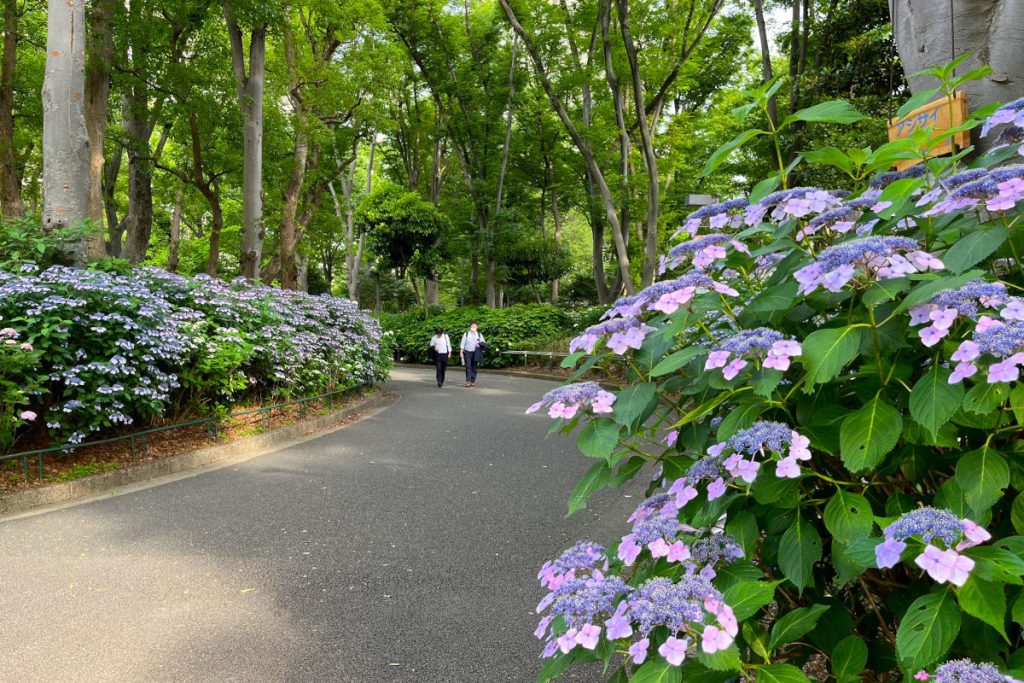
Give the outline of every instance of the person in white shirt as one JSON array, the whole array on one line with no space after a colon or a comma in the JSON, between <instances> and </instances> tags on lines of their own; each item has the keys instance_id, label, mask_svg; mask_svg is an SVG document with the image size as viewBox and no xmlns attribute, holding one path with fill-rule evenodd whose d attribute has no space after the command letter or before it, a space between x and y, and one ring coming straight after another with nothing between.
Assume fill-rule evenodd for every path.
<instances>
[{"instance_id":1,"label":"person in white shirt","mask_svg":"<svg viewBox=\"0 0 1024 683\"><path fill-rule=\"evenodd\" d=\"M433 351L434 359L436 367L436 379L438 388L443 387L447 366L453 351L450 339L441 327L435 327L435 334L430 341L430 347Z\"/></svg>"},{"instance_id":2,"label":"person in white shirt","mask_svg":"<svg viewBox=\"0 0 1024 683\"><path fill-rule=\"evenodd\" d=\"M460 345L460 358L465 366L466 376L465 386L470 387L475 386L478 366L482 360L483 352L482 347L485 343L484 337L478 330L478 325L476 321L472 321L469 330L463 334Z\"/></svg>"}]
</instances>

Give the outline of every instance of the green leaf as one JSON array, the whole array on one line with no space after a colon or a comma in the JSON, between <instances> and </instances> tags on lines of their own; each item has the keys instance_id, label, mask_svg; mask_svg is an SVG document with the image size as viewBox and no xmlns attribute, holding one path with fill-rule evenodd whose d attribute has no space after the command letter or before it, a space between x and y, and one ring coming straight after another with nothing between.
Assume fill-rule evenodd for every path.
<instances>
[{"instance_id":1,"label":"green leaf","mask_svg":"<svg viewBox=\"0 0 1024 683\"><path fill-rule=\"evenodd\" d=\"M813 385L827 382L834 378L857 354L860 344L860 327L849 327L818 330L809 334L802 344L802 361L807 371L807 389L809 392Z\"/></svg>"},{"instance_id":2,"label":"green leaf","mask_svg":"<svg viewBox=\"0 0 1024 683\"><path fill-rule=\"evenodd\" d=\"M1011 507L1011 522L1015 530L1019 534L1024 533L1024 493L1020 493L1014 500Z\"/></svg>"},{"instance_id":3,"label":"green leaf","mask_svg":"<svg viewBox=\"0 0 1024 683\"><path fill-rule=\"evenodd\" d=\"M810 164L828 165L832 166L848 174L853 174L855 169L855 165L852 159L845 153L841 150L833 146L826 146L820 149L804 152L803 156Z\"/></svg>"},{"instance_id":4,"label":"green leaf","mask_svg":"<svg viewBox=\"0 0 1024 683\"><path fill-rule=\"evenodd\" d=\"M751 204L756 203L773 192L779 187L781 180L779 174L776 173L759 182L751 191L748 200Z\"/></svg>"},{"instance_id":5,"label":"green leaf","mask_svg":"<svg viewBox=\"0 0 1024 683\"><path fill-rule=\"evenodd\" d=\"M893 216L906 202L910 198L914 191L923 186L923 180L919 178L902 178L891 183L885 188L877 200L879 202L891 202L891 206L885 209L880 209L877 213L880 217L887 218Z\"/></svg>"},{"instance_id":6,"label":"green leaf","mask_svg":"<svg viewBox=\"0 0 1024 683\"><path fill-rule=\"evenodd\" d=\"M667 661L659 657L646 662L634 673L631 679L631 683L679 683L682 679L682 671L680 667L670 665Z\"/></svg>"},{"instance_id":7,"label":"green leaf","mask_svg":"<svg viewBox=\"0 0 1024 683\"><path fill-rule=\"evenodd\" d=\"M696 654L697 660L706 668L715 671L741 671L743 667L742 661L740 659L737 646L734 644L723 650L710 654L698 650Z\"/></svg>"},{"instance_id":8,"label":"green leaf","mask_svg":"<svg viewBox=\"0 0 1024 683\"><path fill-rule=\"evenodd\" d=\"M963 490L968 503L977 516L982 514L1003 496L1003 490L1010 484L1010 472L1006 461L1001 454L987 445L964 456L958 461L956 469L956 479Z\"/></svg>"},{"instance_id":9,"label":"green leaf","mask_svg":"<svg viewBox=\"0 0 1024 683\"><path fill-rule=\"evenodd\" d=\"M1011 617L1013 621L1019 625L1024 626L1024 593L1021 593L1015 601L1011 610Z\"/></svg>"},{"instance_id":10,"label":"green leaf","mask_svg":"<svg viewBox=\"0 0 1024 683\"><path fill-rule=\"evenodd\" d=\"M651 370L651 377L659 377L671 373L688 364L691 360L706 350L698 347L687 347L664 358Z\"/></svg>"},{"instance_id":11,"label":"green leaf","mask_svg":"<svg viewBox=\"0 0 1024 683\"><path fill-rule=\"evenodd\" d=\"M798 515L792 524L782 536L779 547L779 564L784 574L801 593L804 588L813 585L813 568L815 563L822 558L822 541L817 531L812 524Z\"/></svg>"},{"instance_id":12,"label":"green leaf","mask_svg":"<svg viewBox=\"0 0 1024 683\"><path fill-rule=\"evenodd\" d=\"M781 581L740 581L723 590L724 602L731 606L738 621L742 621L752 616L760 609L771 602L774 596L775 588Z\"/></svg>"},{"instance_id":13,"label":"green leaf","mask_svg":"<svg viewBox=\"0 0 1024 683\"><path fill-rule=\"evenodd\" d=\"M562 360L560 364L560 367L568 369L574 368L579 360L587 354L582 351L578 351L571 354Z\"/></svg>"},{"instance_id":14,"label":"green leaf","mask_svg":"<svg viewBox=\"0 0 1024 683\"><path fill-rule=\"evenodd\" d=\"M846 124L854 123L864 118L850 103L844 100L832 100L799 110L790 116L786 117L780 125L781 127L798 120L809 122L824 122Z\"/></svg>"},{"instance_id":15,"label":"green leaf","mask_svg":"<svg viewBox=\"0 0 1024 683\"><path fill-rule=\"evenodd\" d=\"M860 680L860 675L867 663L868 655L868 649L865 643L858 636L849 636L838 643L831 655L832 670L838 683L855 683Z\"/></svg>"},{"instance_id":16,"label":"green leaf","mask_svg":"<svg viewBox=\"0 0 1024 683\"><path fill-rule=\"evenodd\" d=\"M1003 585L985 580L973 575L968 578L964 586L958 590L958 601L962 609L967 613L977 618L993 627L1009 642L1005 629L1006 603L1006 597Z\"/></svg>"},{"instance_id":17,"label":"green leaf","mask_svg":"<svg viewBox=\"0 0 1024 683\"><path fill-rule=\"evenodd\" d=\"M860 472L877 466L898 442L903 427L902 418L897 410L882 400L880 394L876 396L844 420L840 429L840 456L846 466L853 472Z\"/></svg>"},{"instance_id":18,"label":"green leaf","mask_svg":"<svg viewBox=\"0 0 1024 683\"><path fill-rule=\"evenodd\" d=\"M618 487L623 485L634 478L637 473L641 470L646 462L645 458L638 456L632 456L620 465L613 479L609 480L609 487Z\"/></svg>"},{"instance_id":19,"label":"green leaf","mask_svg":"<svg viewBox=\"0 0 1024 683\"><path fill-rule=\"evenodd\" d=\"M574 660L573 653L565 654L558 652L552 657L546 660L540 671L537 679L537 683L547 683L560 675L571 665Z\"/></svg>"},{"instance_id":20,"label":"green leaf","mask_svg":"<svg viewBox=\"0 0 1024 683\"><path fill-rule=\"evenodd\" d=\"M947 651L960 630L961 622L960 611L955 604L950 590L944 589L920 597L913 602L902 619L897 633L896 648L901 667L905 673L912 674L938 661Z\"/></svg>"},{"instance_id":21,"label":"green leaf","mask_svg":"<svg viewBox=\"0 0 1024 683\"><path fill-rule=\"evenodd\" d=\"M949 384L948 379L951 374L950 370L935 366L914 385L909 398L909 409L912 417L935 437L942 426L947 423L960 406L965 393L962 384Z\"/></svg>"},{"instance_id":22,"label":"green leaf","mask_svg":"<svg viewBox=\"0 0 1024 683\"><path fill-rule=\"evenodd\" d=\"M614 405L613 416L618 424L629 427L641 418L655 396L657 389L657 385L653 383L643 383L631 385L618 393Z\"/></svg>"},{"instance_id":23,"label":"green leaf","mask_svg":"<svg viewBox=\"0 0 1024 683\"><path fill-rule=\"evenodd\" d=\"M611 475L611 469L607 463L602 461L595 464L583 477L570 495L568 502L568 516L585 507L588 499L591 495L605 486Z\"/></svg>"},{"instance_id":24,"label":"green leaf","mask_svg":"<svg viewBox=\"0 0 1024 683\"><path fill-rule=\"evenodd\" d=\"M965 411L979 415L985 415L991 412L1009 398L1010 394L1009 385L1004 383L995 383L991 384L985 382L974 385L966 394L963 401L963 407Z\"/></svg>"},{"instance_id":25,"label":"green leaf","mask_svg":"<svg viewBox=\"0 0 1024 683\"><path fill-rule=\"evenodd\" d=\"M809 683L809 679L803 673L800 669L792 665L786 664L770 664L759 668L757 674L756 683Z\"/></svg>"},{"instance_id":26,"label":"green leaf","mask_svg":"<svg viewBox=\"0 0 1024 683\"><path fill-rule=\"evenodd\" d=\"M910 112L930 102L938 96L941 91L937 88L932 89L920 92L914 95L897 110L896 117L901 118L905 116Z\"/></svg>"},{"instance_id":27,"label":"green leaf","mask_svg":"<svg viewBox=\"0 0 1024 683\"><path fill-rule=\"evenodd\" d=\"M864 294L862 300L867 307L871 308L875 308L880 304L890 300L909 287L912 281L904 277L882 280L872 284Z\"/></svg>"},{"instance_id":28,"label":"green leaf","mask_svg":"<svg viewBox=\"0 0 1024 683\"><path fill-rule=\"evenodd\" d=\"M580 432L577 439L577 446L582 453L589 457L606 459L611 456L619 442L619 426L611 420L602 418L589 421Z\"/></svg>"},{"instance_id":29,"label":"green leaf","mask_svg":"<svg viewBox=\"0 0 1024 683\"><path fill-rule=\"evenodd\" d=\"M796 641L814 628L822 614L830 608L826 605L811 605L813 606L794 609L781 617L772 628L768 646L771 651L782 645Z\"/></svg>"},{"instance_id":30,"label":"green leaf","mask_svg":"<svg viewBox=\"0 0 1024 683\"><path fill-rule=\"evenodd\" d=\"M1024 425L1024 384L1016 383L1010 394L1010 406L1018 425Z\"/></svg>"},{"instance_id":31,"label":"green leaf","mask_svg":"<svg viewBox=\"0 0 1024 683\"><path fill-rule=\"evenodd\" d=\"M990 255L1004 243L1009 235L1008 229L999 225L995 225L986 229L979 229L970 232L950 247L942 258L945 268L954 273L961 273Z\"/></svg>"},{"instance_id":32,"label":"green leaf","mask_svg":"<svg viewBox=\"0 0 1024 683\"><path fill-rule=\"evenodd\" d=\"M751 316L756 313L768 313L785 310L792 307L796 298L799 285L795 280L788 280L783 283L766 288L755 297L743 311L742 315Z\"/></svg>"},{"instance_id":33,"label":"green leaf","mask_svg":"<svg viewBox=\"0 0 1024 683\"><path fill-rule=\"evenodd\" d=\"M759 129L749 129L740 133L731 140L718 148L708 159L698 177L706 177L716 170L733 152L741 147L756 136L768 134L767 132Z\"/></svg>"},{"instance_id":34,"label":"green leaf","mask_svg":"<svg viewBox=\"0 0 1024 683\"><path fill-rule=\"evenodd\" d=\"M873 525L873 516L871 506L868 500L859 494L844 491L840 489L835 493L826 506L824 512L824 523L829 532L837 539L846 544L851 544L860 538L867 537L871 532Z\"/></svg>"},{"instance_id":35,"label":"green leaf","mask_svg":"<svg viewBox=\"0 0 1024 683\"><path fill-rule=\"evenodd\" d=\"M946 289L955 289L970 281L983 275L983 271L977 270L972 271L953 277L944 277L925 280L908 295L897 307L896 311L902 311L928 302L939 292Z\"/></svg>"}]
</instances>

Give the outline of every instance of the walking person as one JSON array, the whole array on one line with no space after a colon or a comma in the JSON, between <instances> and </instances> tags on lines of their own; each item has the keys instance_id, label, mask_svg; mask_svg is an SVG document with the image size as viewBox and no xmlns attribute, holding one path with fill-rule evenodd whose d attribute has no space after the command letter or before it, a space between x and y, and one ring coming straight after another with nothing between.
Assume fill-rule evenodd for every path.
<instances>
[{"instance_id":1,"label":"walking person","mask_svg":"<svg viewBox=\"0 0 1024 683\"><path fill-rule=\"evenodd\" d=\"M438 388L443 387L448 363L452 355L453 351L450 339L442 327L436 327L434 336L430 339L430 348L433 352L433 357L436 367L436 379Z\"/></svg>"},{"instance_id":2,"label":"walking person","mask_svg":"<svg viewBox=\"0 0 1024 683\"><path fill-rule=\"evenodd\" d=\"M478 366L482 360L483 349L486 345L483 335L478 330L478 325L476 321L472 321L469 330L463 334L460 345L460 359L465 366L466 378L465 387L475 386Z\"/></svg>"}]
</instances>

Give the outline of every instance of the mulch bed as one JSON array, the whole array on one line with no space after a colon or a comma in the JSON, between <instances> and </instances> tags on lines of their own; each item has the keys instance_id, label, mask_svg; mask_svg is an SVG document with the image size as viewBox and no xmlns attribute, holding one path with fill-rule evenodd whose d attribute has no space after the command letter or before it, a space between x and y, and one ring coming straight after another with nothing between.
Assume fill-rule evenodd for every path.
<instances>
[{"instance_id":1,"label":"mulch bed","mask_svg":"<svg viewBox=\"0 0 1024 683\"><path fill-rule=\"evenodd\" d=\"M212 445L223 444L247 436L267 431L266 424L259 413L252 413L222 421L216 436L211 439L206 425L192 425L146 435L135 439L135 449L133 453L130 439L109 443L92 445L84 444L69 452L52 452L44 455L43 478L39 477L38 455L27 456L28 477L26 479L23 459L0 461L0 494L44 486L56 482L72 480L95 474L124 468L137 463L147 462L198 450ZM335 398L330 409L325 401L273 409L270 413L270 429L296 423L308 417L322 415L362 398L363 393L342 399ZM46 442L43 436L21 442L16 447L18 452L46 448L55 444ZM139 429L140 432L160 426L158 422ZM244 412L247 408L240 405L235 412ZM117 436L127 436L132 432L123 432Z\"/></svg>"}]
</instances>

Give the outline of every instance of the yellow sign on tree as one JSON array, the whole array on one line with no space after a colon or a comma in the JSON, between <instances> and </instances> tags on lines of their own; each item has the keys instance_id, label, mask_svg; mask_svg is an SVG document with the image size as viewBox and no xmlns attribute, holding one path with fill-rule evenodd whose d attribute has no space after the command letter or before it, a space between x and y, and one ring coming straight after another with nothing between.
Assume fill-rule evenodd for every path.
<instances>
[{"instance_id":1,"label":"yellow sign on tree","mask_svg":"<svg viewBox=\"0 0 1024 683\"><path fill-rule=\"evenodd\" d=\"M888 133L890 141L908 137L917 129L931 127L933 134L940 134L960 125L967 119L968 107L965 93L959 91L954 94L952 109L947 98L943 97L913 110L903 117L890 119ZM940 143L930 151L933 157L953 152L950 137L944 137ZM959 150L970 145L970 131L962 131L954 134L952 142ZM899 160L894 164L898 170L902 170L921 162L921 160Z\"/></svg>"}]
</instances>

